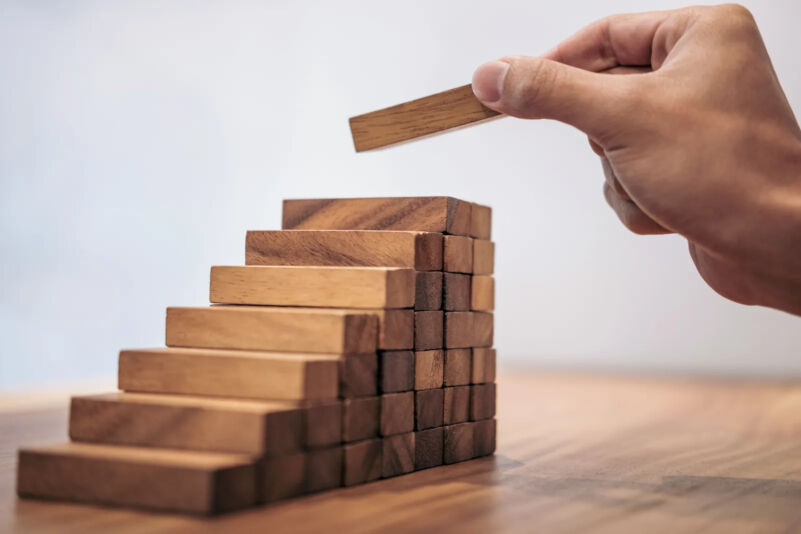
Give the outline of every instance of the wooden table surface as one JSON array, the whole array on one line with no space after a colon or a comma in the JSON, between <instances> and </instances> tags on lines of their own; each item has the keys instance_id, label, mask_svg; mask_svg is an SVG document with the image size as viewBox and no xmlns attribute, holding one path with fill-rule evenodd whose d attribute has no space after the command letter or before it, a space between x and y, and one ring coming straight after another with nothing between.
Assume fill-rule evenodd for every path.
<instances>
[{"instance_id":1,"label":"wooden table surface","mask_svg":"<svg viewBox=\"0 0 801 534\"><path fill-rule=\"evenodd\" d=\"M481 532L801 532L801 382L624 377L585 375L506 373L499 377L499 448L495 457L430 470L349 489L342 489L217 518L204 519L100 507L20 500L14 494L15 452L18 446L66 439L66 408L0 415L0 531L21 532L129 533L286 532Z\"/></svg>"}]
</instances>

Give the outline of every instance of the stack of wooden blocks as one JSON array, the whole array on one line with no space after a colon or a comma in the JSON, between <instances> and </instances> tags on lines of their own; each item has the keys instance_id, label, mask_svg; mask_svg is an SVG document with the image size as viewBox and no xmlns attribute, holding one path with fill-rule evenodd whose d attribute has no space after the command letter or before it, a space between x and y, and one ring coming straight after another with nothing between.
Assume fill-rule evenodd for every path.
<instances>
[{"instance_id":1,"label":"stack of wooden blocks","mask_svg":"<svg viewBox=\"0 0 801 534\"><path fill-rule=\"evenodd\" d=\"M167 308L165 349L122 350L119 357L119 393L72 398L69 427L70 444L23 449L19 452L18 489L20 496L113 504L202 514L223 512L312 492L353 485L491 454L495 451L495 352L493 348L494 264L490 208L447 197L285 200L282 231L249 231L246 240L246 266L211 267L210 308Z\"/></svg>"}]
</instances>

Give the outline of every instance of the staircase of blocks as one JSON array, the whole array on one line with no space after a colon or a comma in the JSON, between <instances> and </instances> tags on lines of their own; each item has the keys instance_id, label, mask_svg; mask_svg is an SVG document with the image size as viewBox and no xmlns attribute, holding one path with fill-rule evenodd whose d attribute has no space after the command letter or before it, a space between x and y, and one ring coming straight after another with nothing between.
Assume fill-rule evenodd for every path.
<instances>
[{"instance_id":1,"label":"staircase of blocks","mask_svg":"<svg viewBox=\"0 0 801 534\"><path fill-rule=\"evenodd\" d=\"M95 503L194 514L216 514L344 486L351 486L493 454L496 441L496 353L493 346L494 262L490 207L446 197L309 199L283 201L282 231L247 231L245 266L212 266L210 276L210 307L168 307L166 315L166 348L120 351L118 392L71 398L68 443L21 449L18 457L17 490L20 497Z\"/></svg>"}]
</instances>

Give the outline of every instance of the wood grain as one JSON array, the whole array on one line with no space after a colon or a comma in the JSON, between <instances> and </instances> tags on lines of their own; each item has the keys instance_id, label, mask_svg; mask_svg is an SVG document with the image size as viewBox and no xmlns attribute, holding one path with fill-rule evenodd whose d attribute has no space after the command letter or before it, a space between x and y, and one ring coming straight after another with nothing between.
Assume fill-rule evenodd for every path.
<instances>
[{"instance_id":1,"label":"wood grain","mask_svg":"<svg viewBox=\"0 0 801 534\"><path fill-rule=\"evenodd\" d=\"M450 273L447 272L443 274L443 309L447 311L469 311L471 308L471 276L466 274Z\"/></svg>"},{"instance_id":2,"label":"wood grain","mask_svg":"<svg viewBox=\"0 0 801 534\"><path fill-rule=\"evenodd\" d=\"M437 427L415 432L415 470L426 469L442 465L443 461L443 442L444 436L443 431L443 427Z\"/></svg>"},{"instance_id":3,"label":"wood grain","mask_svg":"<svg viewBox=\"0 0 801 534\"><path fill-rule=\"evenodd\" d=\"M340 266L394 267L415 269L421 271L434 271L442 269L442 235L437 233L389 231L368 231L283 230L279 231L248 231L246 237L246 265Z\"/></svg>"},{"instance_id":4,"label":"wood grain","mask_svg":"<svg viewBox=\"0 0 801 534\"><path fill-rule=\"evenodd\" d=\"M381 439L377 438L375 439L369 439L344 445L343 481L345 486L351 486L376 480L382 477L383 466L382 459L382 453L383 445Z\"/></svg>"},{"instance_id":5,"label":"wood grain","mask_svg":"<svg viewBox=\"0 0 801 534\"><path fill-rule=\"evenodd\" d=\"M376 395L378 391L378 358L375 352L360 354L332 355L322 356L330 358L339 364L339 387L340 397L344 398Z\"/></svg>"},{"instance_id":6,"label":"wood grain","mask_svg":"<svg viewBox=\"0 0 801 534\"><path fill-rule=\"evenodd\" d=\"M493 340L493 314L484 312L446 312L444 324L445 334L445 348L491 347Z\"/></svg>"},{"instance_id":7,"label":"wood grain","mask_svg":"<svg viewBox=\"0 0 801 534\"><path fill-rule=\"evenodd\" d=\"M443 385L444 361L444 351L440 349L420 351L415 351L415 390L420 390L436 388L441 388Z\"/></svg>"},{"instance_id":8,"label":"wood grain","mask_svg":"<svg viewBox=\"0 0 801 534\"><path fill-rule=\"evenodd\" d=\"M472 362L472 353L470 348L461 348L457 349L446 349L444 352L444 386L457 386L470 384L471 380Z\"/></svg>"},{"instance_id":9,"label":"wood grain","mask_svg":"<svg viewBox=\"0 0 801 534\"><path fill-rule=\"evenodd\" d=\"M305 490L305 476L306 454L301 452L280 456L264 458L257 463L256 467L260 476L257 479L257 502L262 503L267 503L302 495Z\"/></svg>"},{"instance_id":10,"label":"wood grain","mask_svg":"<svg viewBox=\"0 0 801 534\"><path fill-rule=\"evenodd\" d=\"M465 461L474 457L474 439L473 431L474 423L467 422L446 426L444 428L443 453L443 464L450 464Z\"/></svg>"},{"instance_id":11,"label":"wood grain","mask_svg":"<svg viewBox=\"0 0 801 534\"><path fill-rule=\"evenodd\" d=\"M303 445L302 409L287 403L247 401L175 395L162 395L127 393L111 393L107 394L72 397L71 401L69 435L73 441L110 444L260 455L279 455L300 451Z\"/></svg>"},{"instance_id":12,"label":"wood grain","mask_svg":"<svg viewBox=\"0 0 801 534\"><path fill-rule=\"evenodd\" d=\"M126 391L150 393L168 393L192 395L232 397L256 399L285 399L292 400L336 398L338 394L339 367L335 360L315 355L291 354L173 348L169 349L142 349L121 351L119 357L118 382L119 388Z\"/></svg>"},{"instance_id":13,"label":"wood grain","mask_svg":"<svg viewBox=\"0 0 801 534\"><path fill-rule=\"evenodd\" d=\"M210 302L216 303L285 306L364 308L409 308L415 305L415 271L410 269L367 267L264 266L215 266L210 269Z\"/></svg>"},{"instance_id":14,"label":"wood grain","mask_svg":"<svg viewBox=\"0 0 801 534\"><path fill-rule=\"evenodd\" d=\"M414 367L415 363L415 356L413 351L384 351L379 352L380 384L380 389L382 393L391 393L409 391L414 389L415 375Z\"/></svg>"},{"instance_id":15,"label":"wood grain","mask_svg":"<svg viewBox=\"0 0 801 534\"><path fill-rule=\"evenodd\" d=\"M473 244L475 240L469 237L447 235L443 237L443 271L468 274L473 272L473 263L474 259Z\"/></svg>"},{"instance_id":16,"label":"wood grain","mask_svg":"<svg viewBox=\"0 0 801 534\"><path fill-rule=\"evenodd\" d=\"M382 477L386 478L408 473L414 470L415 466L415 435L414 431L382 438Z\"/></svg>"},{"instance_id":17,"label":"wood grain","mask_svg":"<svg viewBox=\"0 0 801 534\"><path fill-rule=\"evenodd\" d=\"M343 451L342 445L323 449L314 449L306 453L306 460L304 490L307 494L331 489L342 485Z\"/></svg>"},{"instance_id":18,"label":"wood grain","mask_svg":"<svg viewBox=\"0 0 801 534\"><path fill-rule=\"evenodd\" d=\"M380 435L387 436L414 431L414 392L409 392L385 394L381 396Z\"/></svg>"},{"instance_id":19,"label":"wood grain","mask_svg":"<svg viewBox=\"0 0 801 534\"><path fill-rule=\"evenodd\" d=\"M442 308L443 286L443 276L442 272L436 271L417 271L416 276L416 293L414 309L419 311L430 310L439 310Z\"/></svg>"},{"instance_id":20,"label":"wood grain","mask_svg":"<svg viewBox=\"0 0 801 534\"><path fill-rule=\"evenodd\" d=\"M470 421L477 421L485 419L494 418L496 414L496 383L485 383L471 386L470 413Z\"/></svg>"},{"instance_id":21,"label":"wood grain","mask_svg":"<svg viewBox=\"0 0 801 534\"><path fill-rule=\"evenodd\" d=\"M423 430L436 427L441 427L443 424L444 392L443 388L415 391L415 430Z\"/></svg>"},{"instance_id":22,"label":"wood grain","mask_svg":"<svg viewBox=\"0 0 801 534\"><path fill-rule=\"evenodd\" d=\"M473 457L477 457L488 456L494 453L496 449L496 445L497 427L495 419L485 419L480 421L475 422L473 428L473 438L474 446Z\"/></svg>"},{"instance_id":23,"label":"wood grain","mask_svg":"<svg viewBox=\"0 0 801 534\"><path fill-rule=\"evenodd\" d=\"M475 238L485 240L491 239L492 217L492 210L490 207L474 203L471 205L471 219L469 235Z\"/></svg>"},{"instance_id":24,"label":"wood grain","mask_svg":"<svg viewBox=\"0 0 801 534\"><path fill-rule=\"evenodd\" d=\"M470 413L470 386L457 386L453 387L448 387L444 388L444 402L443 421L445 425L450 425L468 421Z\"/></svg>"},{"instance_id":25,"label":"wood grain","mask_svg":"<svg viewBox=\"0 0 801 534\"><path fill-rule=\"evenodd\" d=\"M494 242L485 240L473 239L473 250L472 273L475 275L492 275L494 272L494 264L495 246Z\"/></svg>"},{"instance_id":26,"label":"wood grain","mask_svg":"<svg viewBox=\"0 0 801 534\"><path fill-rule=\"evenodd\" d=\"M309 308L277 308L257 306L213 306L209 307L172 307L167 309L166 328L166 345L172 347L231 349L344 354L373 352L377 349L378 329L378 320L375 315L365 312Z\"/></svg>"},{"instance_id":27,"label":"wood grain","mask_svg":"<svg viewBox=\"0 0 801 534\"><path fill-rule=\"evenodd\" d=\"M489 382L494 382L496 379L496 349L492 348L472 348L472 363L471 382L475 384Z\"/></svg>"},{"instance_id":28,"label":"wood grain","mask_svg":"<svg viewBox=\"0 0 801 534\"><path fill-rule=\"evenodd\" d=\"M348 442L352 442L364 440L379 436L379 426L381 414L381 399L378 395L373 397L365 397L354 399L345 399L343 402L343 411L342 422L343 430L343 441Z\"/></svg>"},{"instance_id":29,"label":"wood grain","mask_svg":"<svg viewBox=\"0 0 801 534\"><path fill-rule=\"evenodd\" d=\"M494 310L495 304L495 286L493 277L485 275L476 275L471 277L470 304L470 309L474 311L486 311L490 312Z\"/></svg>"},{"instance_id":30,"label":"wood grain","mask_svg":"<svg viewBox=\"0 0 801 534\"><path fill-rule=\"evenodd\" d=\"M444 338L443 331L444 324L443 320L444 316L442 311L414 311L414 347L416 351L438 349L443 347Z\"/></svg>"},{"instance_id":31,"label":"wood grain","mask_svg":"<svg viewBox=\"0 0 801 534\"><path fill-rule=\"evenodd\" d=\"M23 449L19 451L17 489L20 496L136 507L196 514L211 514L241 509L256 503L256 485L254 461L250 456L201 452L115 446L80 443L68 443Z\"/></svg>"},{"instance_id":32,"label":"wood grain","mask_svg":"<svg viewBox=\"0 0 801 534\"><path fill-rule=\"evenodd\" d=\"M470 84L383 109L350 118L350 126L356 152L374 149L476 123L498 116L498 112L492 110L482 105L474 95Z\"/></svg>"},{"instance_id":33,"label":"wood grain","mask_svg":"<svg viewBox=\"0 0 801 534\"><path fill-rule=\"evenodd\" d=\"M417 231L466 235L470 233L473 222L471 211L473 204L450 197L434 197L341 198L337 199L288 199L283 201L282 229L331 230L382 230Z\"/></svg>"}]
</instances>

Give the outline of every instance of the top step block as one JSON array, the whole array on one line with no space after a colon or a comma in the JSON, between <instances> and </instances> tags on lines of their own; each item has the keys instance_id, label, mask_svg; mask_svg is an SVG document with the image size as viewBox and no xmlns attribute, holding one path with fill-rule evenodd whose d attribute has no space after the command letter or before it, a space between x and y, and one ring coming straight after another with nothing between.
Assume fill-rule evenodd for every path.
<instances>
[{"instance_id":1,"label":"top step block","mask_svg":"<svg viewBox=\"0 0 801 534\"><path fill-rule=\"evenodd\" d=\"M284 199L283 208L282 228L287 229L346 230L400 230L444 233L458 235L468 235L488 239L489 234L491 211L483 206L478 206L477 220L473 219L472 211L474 204L450 197L388 197L380 198L306 199Z\"/></svg>"}]
</instances>

